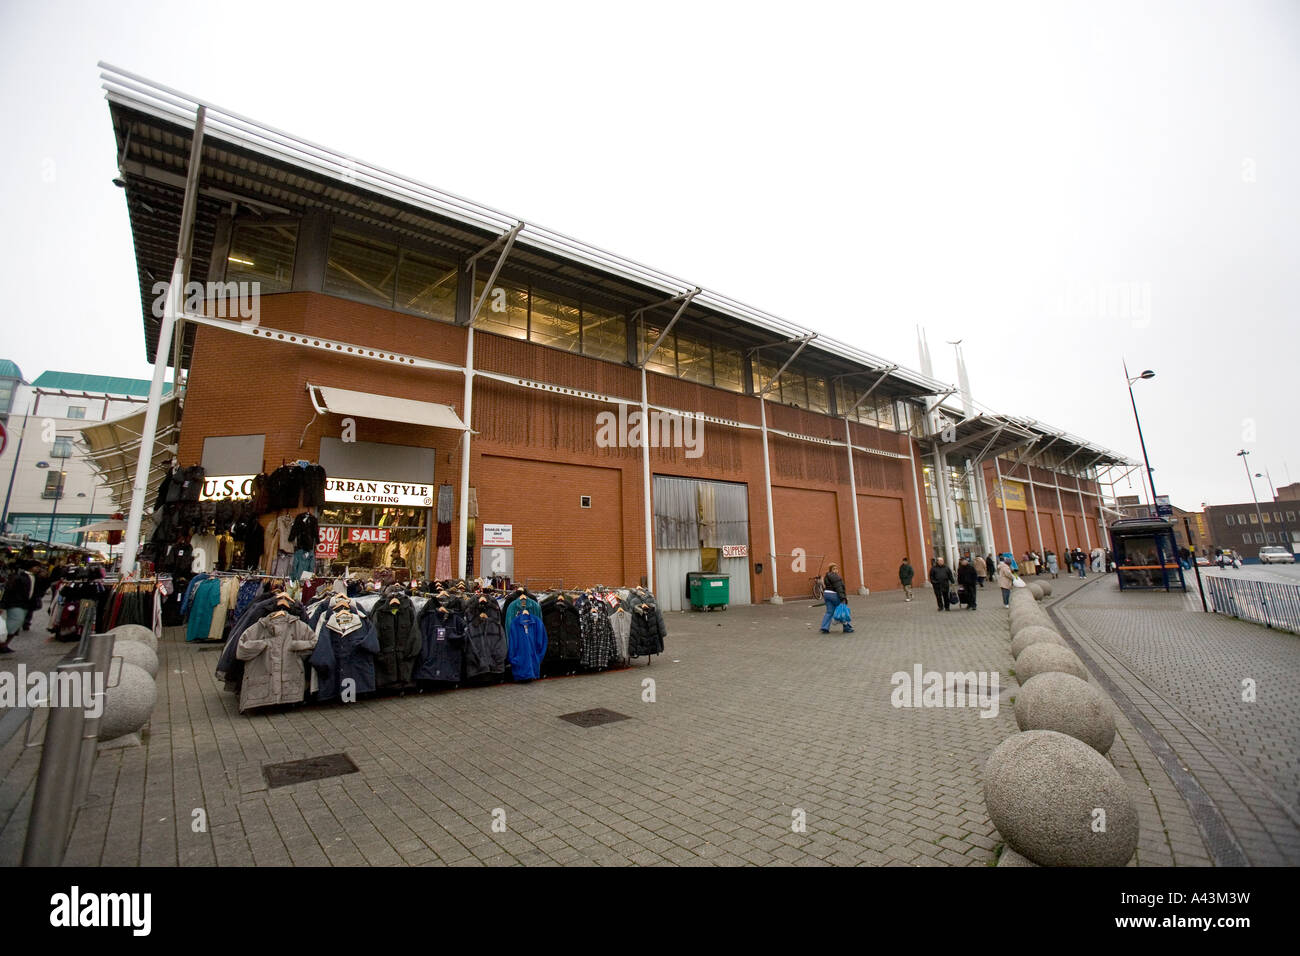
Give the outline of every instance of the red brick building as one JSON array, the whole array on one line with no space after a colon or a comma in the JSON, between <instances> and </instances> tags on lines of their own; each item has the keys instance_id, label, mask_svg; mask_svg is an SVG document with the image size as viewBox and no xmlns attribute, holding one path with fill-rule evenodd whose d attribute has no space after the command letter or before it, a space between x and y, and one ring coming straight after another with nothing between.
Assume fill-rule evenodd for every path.
<instances>
[{"instance_id":1,"label":"red brick building","mask_svg":"<svg viewBox=\"0 0 1300 956\"><path fill-rule=\"evenodd\" d=\"M1126 463L1124 457L1036 422L946 405L954 389L850 346L635 262L207 107L204 116L188 279L210 285L181 323L184 408L176 461L204 465L209 476L241 476L301 460L323 464L330 477L405 486L424 492L374 504L336 495L320 518L325 527L398 529L405 566L425 577L439 570L438 545L448 548L452 575L501 570L540 586L650 583L675 607L688 570L729 572L734 603L808 594L812 577L836 562L851 589L896 587L898 561L907 554L921 573L934 553L1053 550L1100 544L1103 502L1098 469ZM104 74L140 274L146 350L153 359L160 330L159 290L177 254L198 103L111 68ZM657 442L637 441L629 430L640 412L655 420ZM435 532L438 497L446 496L456 517ZM351 560L385 560L392 555L358 546Z\"/></svg>"}]
</instances>

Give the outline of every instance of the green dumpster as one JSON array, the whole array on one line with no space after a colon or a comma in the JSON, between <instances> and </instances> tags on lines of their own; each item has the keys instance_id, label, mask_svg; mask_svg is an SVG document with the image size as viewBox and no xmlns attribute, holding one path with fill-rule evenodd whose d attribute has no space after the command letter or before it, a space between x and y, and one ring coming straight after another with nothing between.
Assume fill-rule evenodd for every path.
<instances>
[{"instance_id":1,"label":"green dumpster","mask_svg":"<svg viewBox=\"0 0 1300 956\"><path fill-rule=\"evenodd\" d=\"M725 610L729 602L729 575L694 572L689 577L689 593L692 609L711 609L717 607Z\"/></svg>"}]
</instances>

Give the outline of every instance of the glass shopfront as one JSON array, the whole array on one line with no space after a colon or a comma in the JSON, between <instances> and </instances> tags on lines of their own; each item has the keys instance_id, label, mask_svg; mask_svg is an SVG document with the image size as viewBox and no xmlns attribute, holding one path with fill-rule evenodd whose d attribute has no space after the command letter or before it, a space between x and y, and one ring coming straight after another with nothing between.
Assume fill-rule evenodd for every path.
<instances>
[{"instance_id":1,"label":"glass shopfront","mask_svg":"<svg viewBox=\"0 0 1300 956\"><path fill-rule=\"evenodd\" d=\"M398 580L428 577L426 562L429 509L330 503L323 509L320 521L320 543L317 549L318 568L331 575L342 575L357 569L392 568Z\"/></svg>"}]
</instances>

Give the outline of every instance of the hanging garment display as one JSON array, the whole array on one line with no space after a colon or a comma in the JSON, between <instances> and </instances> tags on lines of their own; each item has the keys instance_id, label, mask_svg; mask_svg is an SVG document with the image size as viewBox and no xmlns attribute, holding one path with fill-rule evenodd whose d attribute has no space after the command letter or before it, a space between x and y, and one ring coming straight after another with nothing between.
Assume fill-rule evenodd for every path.
<instances>
[{"instance_id":1,"label":"hanging garment display","mask_svg":"<svg viewBox=\"0 0 1300 956\"><path fill-rule=\"evenodd\" d=\"M614 651L614 640L613 633L608 617L609 607L604 601L585 592L577 601L577 608L579 613L582 645L579 663L583 668L594 670L607 668Z\"/></svg>"},{"instance_id":2,"label":"hanging garment display","mask_svg":"<svg viewBox=\"0 0 1300 956\"><path fill-rule=\"evenodd\" d=\"M506 640L499 607L495 600L485 596L480 596L468 605L465 645L465 678L471 678L503 675L507 654Z\"/></svg>"},{"instance_id":3,"label":"hanging garment display","mask_svg":"<svg viewBox=\"0 0 1300 956\"><path fill-rule=\"evenodd\" d=\"M293 519L289 533L289 540L295 550L306 550L314 552L319 540L319 528L317 519L312 512L302 512Z\"/></svg>"},{"instance_id":4,"label":"hanging garment display","mask_svg":"<svg viewBox=\"0 0 1300 956\"><path fill-rule=\"evenodd\" d=\"M621 666L629 660L629 642L632 619L629 601L620 597L613 606L609 619L614 638L614 651L610 663L615 666Z\"/></svg>"},{"instance_id":5,"label":"hanging garment display","mask_svg":"<svg viewBox=\"0 0 1300 956\"><path fill-rule=\"evenodd\" d=\"M416 680L456 683L461 682L464 656L465 618L460 599L444 592L430 599L419 616L418 625L421 636L421 655L413 676Z\"/></svg>"},{"instance_id":6,"label":"hanging garment display","mask_svg":"<svg viewBox=\"0 0 1300 956\"><path fill-rule=\"evenodd\" d=\"M214 617L218 605L221 601L221 581L214 577L204 576L195 588L188 610L188 616L186 638L187 642L202 641L209 640Z\"/></svg>"},{"instance_id":7,"label":"hanging garment display","mask_svg":"<svg viewBox=\"0 0 1300 956\"><path fill-rule=\"evenodd\" d=\"M508 632L514 618L520 611L526 609L540 618L541 610L534 596L523 587L519 587L506 599L505 618L505 626Z\"/></svg>"},{"instance_id":8,"label":"hanging garment display","mask_svg":"<svg viewBox=\"0 0 1300 956\"><path fill-rule=\"evenodd\" d=\"M510 606L517 611L512 616L508 631L508 652L513 681L535 680L541 676L541 665L547 651L547 635L539 611L532 610L528 605L537 608L536 601L520 599Z\"/></svg>"},{"instance_id":9,"label":"hanging garment display","mask_svg":"<svg viewBox=\"0 0 1300 956\"><path fill-rule=\"evenodd\" d=\"M421 651L421 633L417 627L414 605L401 587L389 587L383 591L371 614L375 624L379 649L375 658L375 683L378 688L410 686Z\"/></svg>"},{"instance_id":10,"label":"hanging garment display","mask_svg":"<svg viewBox=\"0 0 1300 956\"><path fill-rule=\"evenodd\" d=\"M354 695L375 691L375 656L380 649L374 623L348 600L331 599L331 608L319 625L317 646L310 659L319 683L318 699L324 701L339 698L346 692L355 701Z\"/></svg>"},{"instance_id":11,"label":"hanging garment display","mask_svg":"<svg viewBox=\"0 0 1300 956\"><path fill-rule=\"evenodd\" d=\"M629 633L629 656L632 658L663 653L666 624L654 598L646 589L637 588L632 591L629 601L632 606L632 621Z\"/></svg>"},{"instance_id":12,"label":"hanging garment display","mask_svg":"<svg viewBox=\"0 0 1300 956\"><path fill-rule=\"evenodd\" d=\"M244 632L238 640L236 656L244 663L244 673L240 693L240 713L259 707L300 702L305 698L306 684L303 662L316 648L317 636L305 622L283 610L277 610Z\"/></svg>"},{"instance_id":13,"label":"hanging garment display","mask_svg":"<svg viewBox=\"0 0 1300 956\"><path fill-rule=\"evenodd\" d=\"M548 647L543 663L543 671L548 674L565 674L575 672L578 667L582 649L581 623L572 596L562 592L545 596L541 602L543 620L548 636Z\"/></svg>"}]
</instances>

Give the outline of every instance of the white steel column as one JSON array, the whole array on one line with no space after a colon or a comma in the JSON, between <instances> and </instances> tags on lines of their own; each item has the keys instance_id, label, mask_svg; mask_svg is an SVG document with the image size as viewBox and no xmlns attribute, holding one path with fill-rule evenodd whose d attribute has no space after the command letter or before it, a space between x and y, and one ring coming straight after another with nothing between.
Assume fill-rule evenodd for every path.
<instances>
[{"instance_id":1,"label":"white steel column","mask_svg":"<svg viewBox=\"0 0 1300 956\"><path fill-rule=\"evenodd\" d=\"M855 537L857 548L857 562L860 582L859 593L863 595L869 594L865 582L864 564L860 523L858 508L852 438L849 420L845 416L846 443L849 465L852 507L855 531Z\"/></svg>"},{"instance_id":2,"label":"white steel column","mask_svg":"<svg viewBox=\"0 0 1300 956\"><path fill-rule=\"evenodd\" d=\"M1054 472L1054 480L1058 502L1058 508L1059 516L1062 524L1063 538L1066 551L1070 549L1068 530L1065 519L1061 494L1061 488L1059 484L1059 476Z\"/></svg>"},{"instance_id":3,"label":"white steel column","mask_svg":"<svg viewBox=\"0 0 1300 956\"><path fill-rule=\"evenodd\" d=\"M1090 532L1088 526L1089 523L1080 483L1081 480L1076 478L1076 490L1078 494L1081 510L1081 519L1082 517L1089 553L1092 549L1092 545Z\"/></svg>"},{"instance_id":4,"label":"white steel column","mask_svg":"<svg viewBox=\"0 0 1300 956\"><path fill-rule=\"evenodd\" d=\"M997 478L1000 506L1004 520L1004 526L1008 545L1006 551L1014 557L1014 549L1009 520L1004 482L1000 467L1000 459L995 457L995 470Z\"/></svg>"},{"instance_id":5,"label":"white steel column","mask_svg":"<svg viewBox=\"0 0 1300 956\"><path fill-rule=\"evenodd\" d=\"M762 447L764 460L764 473L768 528L768 536L773 586L773 593L769 601L774 604L783 604L783 600L779 595L779 586L776 566L777 561L774 526L774 520L768 436L765 408L765 393L760 391L759 398L760 402Z\"/></svg>"},{"instance_id":6,"label":"white steel column","mask_svg":"<svg viewBox=\"0 0 1300 956\"><path fill-rule=\"evenodd\" d=\"M163 386L172 345L172 333L182 305L184 265L179 256L175 262L165 301L163 318L159 331L153 372L142 433L122 554L122 568L124 573L133 572L137 565L136 553L138 549L149 476L151 469Z\"/></svg>"},{"instance_id":7,"label":"white steel column","mask_svg":"<svg viewBox=\"0 0 1300 956\"><path fill-rule=\"evenodd\" d=\"M654 585L653 508L651 497L651 478L649 458L649 416L647 374L644 362L641 368L641 453L643 468L643 483L645 542L647 569L647 588L652 593L656 593Z\"/></svg>"},{"instance_id":8,"label":"white steel column","mask_svg":"<svg viewBox=\"0 0 1300 956\"><path fill-rule=\"evenodd\" d=\"M973 462L975 486L977 490L977 503L981 510L983 518L984 539L981 543L987 549L986 553L990 553L996 550L993 533L993 525L987 491L983 461Z\"/></svg>"},{"instance_id":9,"label":"white steel column","mask_svg":"<svg viewBox=\"0 0 1300 956\"><path fill-rule=\"evenodd\" d=\"M913 440L910 434L905 435L908 448L908 456L918 518L918 536L921 546L921 567L928 570L928 555L926 544L927 524L921 502L915 457L913 451Z\"/></svg>"},{"instance_id":10,"label":"white steel column","mask_svg":"<svg viewBox=\"0 0 1300 956\"><path fill-rule=\"evenodd\" d=\"M463 580L466 576L467 570L469 490L474 368L474 329L472 320L467 329L467 338L464 393L464 423L466 427L461 440L461 462L459 487L460 503L458 522L457 577ZM436 561L436 546L434 556Z\"/></svg>"},{"instance_id":11,"label":"white steel column","mask_svg":"<svg viewBox=\"0 0 1300 956\"><path fill-rule=\"evenodd\" d=\"M940 507L941 526L944 538L944 547L949 566L954 567L956 563L955 525L952 519L951 509L955 506L948 481L946 457L940 450L937 440L933 451L936 470L936 492Z\"/></svg>"},{"instance_id":12,"label":"white steel column","mask_svg":"<svg viewBox=\"0 0 1300 956\"><path fill-rule=\"evenodd\" d=\"M1027 465L1027 478L1026 485L1028 489L1032 508L1035 518L1035 528L1038 539L1038 550L1040 553L1044 550L1043 541L1041 533L1041 524L1039 514L1036 503L1036 494L1034 488L1034 482L1032 476L1032 469Z\"/></svg>"}]
</instances>

